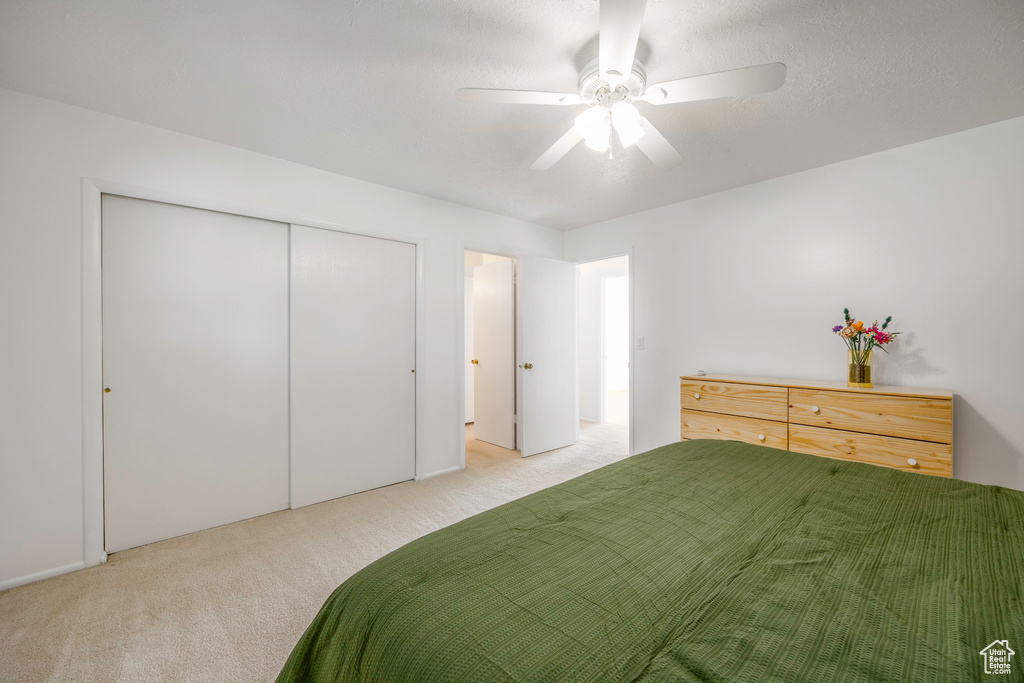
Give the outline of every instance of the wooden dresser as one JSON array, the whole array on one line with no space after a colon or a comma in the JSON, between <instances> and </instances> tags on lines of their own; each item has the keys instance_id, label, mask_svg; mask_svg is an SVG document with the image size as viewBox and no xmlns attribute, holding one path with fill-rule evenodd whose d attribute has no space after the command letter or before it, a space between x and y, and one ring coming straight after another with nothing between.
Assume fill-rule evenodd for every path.
<instances>
[{"instance_id":1,"label":"wooden dresser","mask_svg":"<svg viewBox=\"0 0 1024 683\"><path fill-rule=\"evenodd\" d=\"M952 477L953 411L953 393L947 390L884 386L867 389L848 388L845 383L786 380L741 376L681 376L681 439L729 439L822 456L863 462L926 474Z\"/></svg>"}]
</instances>

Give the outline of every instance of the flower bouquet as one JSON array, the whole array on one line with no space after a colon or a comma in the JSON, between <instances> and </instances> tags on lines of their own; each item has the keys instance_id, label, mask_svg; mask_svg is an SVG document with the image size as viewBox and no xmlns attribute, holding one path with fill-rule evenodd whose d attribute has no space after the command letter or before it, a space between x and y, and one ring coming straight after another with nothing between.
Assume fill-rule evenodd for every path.
<instances>
[{"instance_id":1,"label":"flower bouquet","mask_svg":"<svg viewBox=\"0 0 1024 683\"><path fill-rule=\"evenodd\" d=\"M848 308L844 308L845 325L837 325L833 327L833 332L841 336L848 347L848 362L849 366L848 385L852 387L869 388L873 386L871 373L872 365L872 351L876 346L886 352L885 346L893 341L900 332L887 332L893 316L888 316L880 328L877 320L868 327L861 321L856 321L851 316Z\"/></svg>"}]
</instances>

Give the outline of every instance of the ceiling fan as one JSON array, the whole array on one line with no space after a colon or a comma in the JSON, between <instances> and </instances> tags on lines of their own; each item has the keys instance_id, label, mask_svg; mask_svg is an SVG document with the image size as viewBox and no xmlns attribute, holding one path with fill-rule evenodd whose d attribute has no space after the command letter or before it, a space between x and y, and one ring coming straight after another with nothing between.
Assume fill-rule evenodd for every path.
<instances>
[{"instance_id":1,"label":"ceiling fan","mask_svg":"<svg viewBox=\"0 0 1024 683\"><path fill-rule=\"evenodd\" d=\"M465 102L572 106L588 105L587 109L577 116L573 126L531 165L532 170L548 170L581 141L594 150L610 153L613 129L623 149L634 144L661 170L672 168L683 160L678 152L648 120L641 115L634 103L662 105L770 92L782 87L788 68L779 62L649 84L642 64L635 60L636 47L647 0L600 0L599 56L584 68L578 81L578 94L499 89L463 88L457 92L458 99Z\"/></svg>"}]
</instances>

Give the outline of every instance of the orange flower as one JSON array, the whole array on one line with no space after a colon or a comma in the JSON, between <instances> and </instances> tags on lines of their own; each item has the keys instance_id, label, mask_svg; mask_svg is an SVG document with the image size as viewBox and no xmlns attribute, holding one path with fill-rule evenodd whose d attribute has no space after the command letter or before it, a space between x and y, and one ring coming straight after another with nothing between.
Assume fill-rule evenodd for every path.
<instances>
[{"instance_id":1,"label":"orange flower","mask_svg":"<svg viewBox=\"0 0 1024 683\"><path fill-rule=\"evenodd\" d=\"M858 321L852 325L858 332L862 332L864 324L863 321Z\"/></svg>"}]
</instances>

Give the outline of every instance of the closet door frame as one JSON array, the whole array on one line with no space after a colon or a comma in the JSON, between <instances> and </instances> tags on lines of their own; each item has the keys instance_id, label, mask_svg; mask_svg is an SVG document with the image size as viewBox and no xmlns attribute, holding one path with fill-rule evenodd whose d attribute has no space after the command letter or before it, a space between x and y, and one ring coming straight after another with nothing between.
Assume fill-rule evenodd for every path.
<instances>
[{"instance_id":1,"label":"closet door frame","mask_svg":"<svg viewBox=\"0 0 1024 683\"><path fill-rule=\"evenodd\" d=\"M251 217L409 243L415 245L415 339L416 369L424 368L423 347L425 312L424 288L425 240L369 226L352 226L316 220L305 216L248 205L94 178L83 178L81 182L82 211L81 242L82 454L83 566L88 567L106 562L104 530L103 401L102 265L101 261L102 231L101 201L103 193ZM415 471L417 481L423 476L419 455L425 451L422 444L425 406L424 387L417 372L416 386Z\"/></svg>"}]
</instances>

